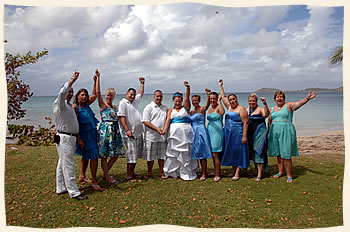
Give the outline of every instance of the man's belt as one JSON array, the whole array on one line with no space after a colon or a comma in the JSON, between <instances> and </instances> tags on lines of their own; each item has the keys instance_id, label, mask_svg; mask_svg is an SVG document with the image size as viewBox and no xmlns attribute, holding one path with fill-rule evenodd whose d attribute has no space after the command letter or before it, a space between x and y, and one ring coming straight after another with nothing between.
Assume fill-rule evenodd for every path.
<instances>
[{"instance_id":1,"label":"man's belt","mask_svg":"<svg viewBox=\"0 0 350 232\"><path fill-rule=\"evenodd\" d=\"M70 133L69 132L57 131L58 133L68 135L77 137L78 134Z\"/></svg>"}]
</instances>

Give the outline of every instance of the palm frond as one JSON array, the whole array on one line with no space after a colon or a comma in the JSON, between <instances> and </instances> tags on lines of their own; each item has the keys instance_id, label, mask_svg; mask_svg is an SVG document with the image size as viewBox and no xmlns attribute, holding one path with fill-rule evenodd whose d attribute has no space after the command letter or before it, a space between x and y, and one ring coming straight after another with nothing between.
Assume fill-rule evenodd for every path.
<instances>
[{"instance_id":1,"label":"palm frond","mask_svg":"<svg viewBox=\"0 0 350 232\"><path fill-rule=\"evenodd\" d=\"M342 63L343 57L343 46L339 46L335 48L330 58L329 59L329 64L332 66Z\"/></svg>"}]
</instances>

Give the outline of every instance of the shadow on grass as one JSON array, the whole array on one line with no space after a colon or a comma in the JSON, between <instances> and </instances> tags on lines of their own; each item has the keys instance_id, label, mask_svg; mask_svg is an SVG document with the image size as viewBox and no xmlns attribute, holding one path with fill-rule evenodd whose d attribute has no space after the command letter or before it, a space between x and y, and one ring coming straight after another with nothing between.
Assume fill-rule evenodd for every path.
<instances>
[{"instance_id":1,"label":"shadow on grass","mask_svg":"<svg viewBox=\"0 0 350 232\"><path fill-rule=\"evenodd\" d=\"M296 165L292 167L292 171L293 179L297 179L298 177L306 175L308 172L311 173L319 175L325 175L325 173L320 171L317 171L312 169L308 166L298 165ZM246 178L250 179L252 178L256 178L256 175L254 165L252 165L246 170L241 170L241 175L240 173L241 178ZM267 172L263 171L263 178L268 178L273 177L277 172L278 174L278 166L279 165L275 164L273 165L269 165L268 170ZM222 178L230 178L232 177L228 175L232 173L232 168L230 167L222 167L221 172ZM209 173L216 171L212 168L208 168L208 173ZM287 175L286 174L284 170L284 173L282 177Z\"/></svg>"}]
</instances>

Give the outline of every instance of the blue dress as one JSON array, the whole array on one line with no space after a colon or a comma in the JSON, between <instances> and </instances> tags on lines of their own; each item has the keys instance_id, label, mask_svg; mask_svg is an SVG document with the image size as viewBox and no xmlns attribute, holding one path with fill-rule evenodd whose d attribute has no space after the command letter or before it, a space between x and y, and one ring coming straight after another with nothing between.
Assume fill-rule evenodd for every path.
<instances>
[{"instance_id":1,"label":"blue dress","mask_svg":"<svg viewBox=\"0 0 350 232\"><path fill-rule=\"evenodd\" d=\"M192 144L192 151L191 158L194 159L207 159L212 158L212 151L210 143L210 140L207 128L205 126L205 118L203 114L199 113L196 113L192 115L191 114L190 118L192 122L192 126L194 133L194 140Z\"/></svg>"},{"instance_id":2,"label":"blue dress","mask_svg":"<svg viewBox=\"0 0 350 232\"><path fill-rule=\"evenodd\" d=\"M207 115L208 123L208 131L210 139L212 150L212 152L222 152L223 150L224 133L223 132L223 124L222 122L224 117L214 112L212 113Z\"/></svg>"},{"instance_id":3,"label":"blue dress","mask_svg":"<svg viewBox=\"0 0 350 232\"><path fill-rule=\"evenodd\" d=\"M267 164L268 160L267 155L267 139L268 131L266 127L265 120L265 118L260 114L251 115L252 112L249 113L248 131L247 136L248 140L250 160L254 161L254 163L260 164L264 164L265 170L266 172L267 170Z\"/></svg>"},{"instance_id":4,"label":"blue dress","mask_svg":"<svg viewBox=\"0 0 350 232\"><path fill-rule=\"evenodd\" d=\"M227 111L225 115L224 139L224 151L221 157L220 162L221 160L221 165L226 166L232 166L239 167L245 169L249 168L249 159L248 142L242 145L243 129L243 123L238 113L230 111Z\"/></svg>"},{"instance_id":5,"label":"blue dress","mask_svg":"<svg viewBox=\"0 0 350 232\"><path fill-rule=\"evenodd\" d=\"M98 137L99 156L102 158L115 157L125 152L123 146L122 138L119 130L119 126L117 113L117 109L113 109L109 107L100 112L101 116L101 123L99 124Z\"/></svg>"},{"instance_id":6,"label":"blue dress","mask_svg":"<svg viewBox=\"0 0 350 232\"><path fill-rule=\"evenodd\" d=\"M84 151L83 149L82 151L77 141L76 148L76 154L83 157L86 160L92 159L90 160L98 159L99 157L98 147L97 142L97 125L98 121L95 117L95 115L89 105L90 104L85 104L84 108L78 106L79 114L78 118L79 126L79 134L84 144Z\"/></svg>"},{"instance_id":7,"label":"blue dress","mask_svg":"<svg viewBox=\"0 0 350 232\"><path fill-rule=\"evenodd\" d=\"M291 156L299 156L297 145L297 140L296 131L294 126L292 122L293 117L293 113L288 110L287 104L279 111L272 110L271 114L272 122L269 133L268 138L268 150L269 156L274 157L280 156L284 159L291 159Z\"/></svg>"}]
</instances>

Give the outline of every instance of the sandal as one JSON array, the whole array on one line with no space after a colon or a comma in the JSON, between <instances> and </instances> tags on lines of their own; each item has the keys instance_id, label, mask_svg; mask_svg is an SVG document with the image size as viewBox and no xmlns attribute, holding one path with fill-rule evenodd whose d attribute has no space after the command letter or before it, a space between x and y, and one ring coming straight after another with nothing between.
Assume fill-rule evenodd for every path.
<instances>
[{"instance_id":1,"label":"sandal","mask_svg":"<svg viewBox=\"0 0 350 232\"><path fill-rule=\"evenodd\" d=\"M136 181L136 179L134 177L128 178L125 177L125 179L128 183L129 182L135 183Z\"/></svg>"},{"instance_id":2,"label":"sandal","mask_svg":"<svg viewBox=\"0 0 350 232\"><path fill-rule=\"evenodd\" d=\"M111 185L115 185L120 183L120 181L116 179L114 179L110 182L108 183Z\"/></svg>"},{"instance_id":3,"label":"sandal","mask_svg":"<svg viewBox=\"0 0 350 232\"><path fill-rule=\"evenodd\" d=\"M218 176L214 177L213 181L216 182L220 181L221 177L216 177Z\"/></svg>"},{"instance_id":4,"label":"sandal","mask_svg":"<svg viewBox=\"0 0 350 232\"><path fill-rule=\"evenodd\" d=\"M200 181L203 181L207 179L206 177L200 177Z\"/></svg>"},{"instance_id":5,"label":"sandal","mask_svg":"<svg viewBox=\"0 0 350 232\"><path fill-rule=\"evenodd\" d=\"M281 177L281 174L278 173L274 175L274 178L277 179Z\"/></svg>"},{"instance_id":6,"label":"sandal","mask_svg":"<svg viewBox=\"0 0 350 232\"><path fill-rule=\"evenodd\" d=\"M259 182L263 179L261 177L256 177L255 182Z\"/></svg>"},{"instance_id":7,"label":"sandal","mask_svg":"<svg viewBox=\"0 0 350 232\"><path fill-rule=\"evenodd\" d=\"M168 176L164 175L160 175L159 177L163 179L168 179Z\"/></svg>"},{"instance_id":8,"label":"sandal","mask_svg":"<svg viewBox=\"0 0 350 232\"><path fill-rule=\"evenodd\" d=\"M210 172L208 176L211 177L215 176L215 174L216 173L212 172L211 173Z\"/></svg>"},{"instance_id":9,"label":"sandal","mask_svg":"<svg viewBox=\"0 0 350 232\"><path fill-rule=\"evenodd\" d=\"M232 181L237 181L241 178L239 177L237 177L235 175L232 179Z\"/></svg>"},{"instance_id":10,"label":"sandal","mask_svg":"<svg viewBox=\"0 0 350 232\"><path fill-rule=\"evenodd\" d=\"M287 183L292 183L293 181L293 179L291 178L287 178L287 182L286 180Z\"/></svg>"},{"instance_id":11,"label":"sandal","mask_svg":"<svg viewBox=\"0 0 350 232\"><path fill-rule=\"evenodd\" d=\"M86 177L82 178L79 178L79 183L91 183L92 181Z\"/></svg>"},{"instance_id":12,"label":"sandal","mask_svg":"<svg viewBox=\"0 0 350 232\"><path fill-rule=\"evenodd\" d=\"M108 179L104 176L100 179L106 181ZM108 176L112 179L114 179L114 177L112 176Z\"/></svg>"},{"instance_id":13,"label":"sandal","mask_svg":"<svg viewBox=\"0 0 350 232\"><path fill-rule=\"evenodd\" d=\"M91 186L94 190L99 191L103 191L103 189L97 184L91 184Z\"/></svg>"}]
</instances>

